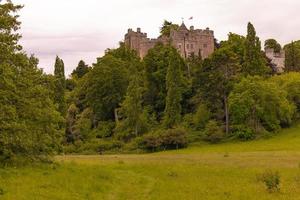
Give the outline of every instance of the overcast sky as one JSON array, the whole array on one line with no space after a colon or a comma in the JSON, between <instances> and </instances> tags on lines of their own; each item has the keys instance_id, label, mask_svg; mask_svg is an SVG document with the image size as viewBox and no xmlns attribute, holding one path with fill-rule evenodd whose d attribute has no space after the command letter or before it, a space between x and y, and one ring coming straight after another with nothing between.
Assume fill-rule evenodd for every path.
<instances>
[{"instance_id":1,"label":"overcast sky","mask_svg":"<svg viewBox=\"0 0 300 200\"><path fill-rule=\"evenodd\" d=\"M76 67L79 60L83 59L89 64L95 62L97 57L102 56L106 48L112 48L117 47L119 41L123 40L124 36L128 28L134 28L141 27L143 32L147 32L149 37L157 37L159 34L159 29L164 19L180 24L183 17L187 26L193 25L197 28L204 28L208 27L215 31L215 36L219 41L226 39L229 32L232 32L245 35L247 22L250 21L255 25L258 36L263 40L270 38L275 38L282 44L288 43L292 40L300 39L300 17L299 12L300 4L300 0L13 0L14 3L24 4L25 6L19 14L21 15L22 27L21 31L23 36L21 41L28 54L35 54L40 60L40 66L46 73L52 73L55 57L57 54L65 61L66 74L69 74ZM187 19L193 15L193 20Z\"/></svg>"}]
</instances>

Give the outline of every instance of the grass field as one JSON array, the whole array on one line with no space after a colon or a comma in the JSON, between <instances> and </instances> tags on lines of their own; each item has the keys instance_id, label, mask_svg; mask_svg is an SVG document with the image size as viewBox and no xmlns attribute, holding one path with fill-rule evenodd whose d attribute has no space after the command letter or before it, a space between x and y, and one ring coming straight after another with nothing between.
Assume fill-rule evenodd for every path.
<instances>
[{"instance_id":1,"label":"grass field","mask_svg":"<svg viewBox=\"0 0 300 200\"><path fill-rule=\"evenodd\" d=\"M0 169L0 200L35 200L43 199L58 200L68 199L72 200L87 199L126 199L130 200L153 199L179 200L183 199L218 200L228 199L247 200L271 200L278 199L287 200L300 199L300 126L283 131L272 138L248 142L233 142L215 145L203 144L196 144L186 149L181 150L139 155L78 156L60 156L56 158L57 164L34 167ZM278 171L280 175L280 192L268 193L263 182L257 181L257 175L266 170Z\"/></svg>"}]
</instances>

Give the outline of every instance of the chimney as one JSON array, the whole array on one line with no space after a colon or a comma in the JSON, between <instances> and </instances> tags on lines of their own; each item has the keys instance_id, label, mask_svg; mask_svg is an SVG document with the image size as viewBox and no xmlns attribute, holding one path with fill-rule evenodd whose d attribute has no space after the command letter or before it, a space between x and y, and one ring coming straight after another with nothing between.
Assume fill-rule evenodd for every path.
<instances>
[{"instance_id":1,"label":"chimney","mask_svg":"<svg viewBox=\"0 0 300 200\"><path fill-rule=\"evenodd\" d=\"M137 32L140 33L141 32L141 28L137 28Z\"/></svg>"},{"instance_id":2,"label":"chimney","mask_svg":"<svg viewBox=\"0 0 300 200\"><path fill-rule=\"evenodd\" d=\"M194 26L190 26L190 31L193 31L194 30Z\"/></svg>"}]
</instances>

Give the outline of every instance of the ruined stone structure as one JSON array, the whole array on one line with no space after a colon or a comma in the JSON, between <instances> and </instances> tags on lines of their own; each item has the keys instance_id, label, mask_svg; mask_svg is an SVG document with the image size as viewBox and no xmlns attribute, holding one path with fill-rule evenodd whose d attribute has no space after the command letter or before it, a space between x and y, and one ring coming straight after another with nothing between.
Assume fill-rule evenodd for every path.
<instances>
[{"instance_id":1,"label":"ruined stone structure","mask_svg":"<svg viewBox=\"0 0 300 200\"><path fill-rule=\"evenodd\" d=\"M214 52L214 32L208 28L204 30L200 29L196 29L192 26L188 30L184 23L182 23L180 27L176 30L172 29L170 32L170 37L161 36L156 39L150 39L147 37L147 33L142 33L139 27L136 32L131 29L130 28L125 36L125 44L132 49L136 50L139 56L142 58L147 54L148 50L152 48L159 42L166 44L171 43L171 45L178 49L182 57L186 58L191 55L195 55L200 56L203 58L207 58L211 54Z\"/></svg>"},{"instance_id":2,"label":"ruined stone structure","mask_svg":"<svg viewBox=\"0 0 300 200\"><path fill-rule=\"evenodd\" d=\"M267 58L269 58L271 60L271 64L274 72L279 73L280 73L284 72L285 64L285 54L284 50L282 50L279 52L275 52L273 48L266 48L265 51Z\"/></svg>"}]
</instances>

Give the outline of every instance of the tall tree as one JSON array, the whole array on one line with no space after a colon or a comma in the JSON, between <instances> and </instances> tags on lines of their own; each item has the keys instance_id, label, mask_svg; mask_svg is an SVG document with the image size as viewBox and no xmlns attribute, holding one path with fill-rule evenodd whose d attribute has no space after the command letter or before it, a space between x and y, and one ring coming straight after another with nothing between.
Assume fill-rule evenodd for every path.
<instances>
[{"instance_id":1,"label":"tall tree","mask_svg":"<svg viewBox=\"0 0 300 200\"><path fill-rule=\"evenodd\" d=\"M20 51L22 48L18 43L20 36L16 32L19 28L18 16L14 14L22 7L9 2L0 5L0 96L0 165L13 162L17 158L22 157L23 158L37 159L44 158L53 152L58 150L61 133L58 126L62 121L60 115L56 110L51 98L51 93L46 84L46 78L42 71L37 68L38 60L32 56L29 58L24 52Z\"/></svg>"},{"instance_id":2,"label":"tall tree","mask_svg":"<svg viewBox=\"0 0 300 200\"><path fill-rule=\"evenodd\" d=\"M87 66L83 60L80 60L77 67L76 67L71 74L74 78L75 75L77 78L82 78L89 70L88 64Z\"/></svg>"},{"instance_id":3,"label":"tall tree","mask_svg":"<svg viewBox=\"0 0 300 200\"><path fill-rule=\"evenodd\" d=\"M64 67L64 63L62 59L60 59L57 55L54 68L55 84L55 95L54 99L56 104L57 102L58 106L58 111L64 116L66 111L65 92L66 87L66 83Z\"/></svg>"},{"instance_id":4,"label":"tall tree","mask_svg":"<svg viewBox=\"0 0 300 200\"><path fill-rule=\"evenodd\" d=\"M265 60L261 50L261 43L259 39L256 35L256 32L254 27L249 21L247 29L247 34L245 44L244 61L243 65L242 70L245 75L264 75L269 72L270 72L270 70L266 65L266 60Z\"/></svg>"},{"instance_id":5,"label":"tall tree","mask_svg":"<svg viewBox=\"0 0 300 200\"><path fill-rule=\"evenodd\" d=\"M216 114L220 113L220 116L214 116L220 119L224 119L227 134L229 131L229 120L228 97L231 91L235 82L237 81L240 70L239 58L231 49L226 47L222 47L213 53L210 59L205 62L202 69L203 70L199 78L201 81L201 93L204 99L210 105L210 109Z\"/></svg>"},{"instance_id":6,"label":"tall tree","mask_svg":"<svg viewBox=\"0 0 300 200\"><path fill-rule=\"evenodd\" d=\"M161 28L160 27L160 32L162 36L166 36L169 37L172 29L176 30L180 27L179 26L178 24L173 24L173 23L166 20L165 19Z\"/></svg>"},{"instance_id":7,"label":"tall tree","mask_svg":"<svg viewBox=\"0 0 300 200\"><path fill-rule=\"evenodd\" d=\"M91 107L97 121L110 120L119 120L115 114L116 109L118 109L120 104L124 99L126 93L126 89L128 85L128 70L129 64L120 59L108 54L103 57L98 59L97 63L94 66L90 73L87 74L86 81L82 88L84 89L83 93L86 93L85 98L86 104L87 102L87 107Z\"/></svg>"},{"instance_id":8,"label":"tall tree","mask_svg":"<svg viewBox=\"0 0 300 200\"><path fill-rule=\"evenodd\" d=\"M169 64L166 77L166 86L167 92L166 101L166 105L164 113L164 120L163 122L165 127L170 128L176 125L180 122L181 116L182 87L182 83L181 64L182 64L181 57L178 53L176 49L170 47L169 54Z\"/></svg>"},{"instance_id":9,"label":"tall tree","mask_svg":"<svg viewBox=\"0 0 300 200\"><path fill-rule=\"evenodd\" d=\"M128 87L127 90L125 98L121 105L121 112L123 120L121 123L122 129L126 129L125 132L129 132L129 134L133 133L135 137L139 135L145 128L145 122L143 113L142 100L144 88L143 87L143 80L141 80L141 75L134 66L131 72L132 73L130 82Z\"/></svg>"},{"instance_id":10,"label":"tall tree","mask_svg":"<svg viewBox=\"0 0 300 200\"><path fill-rule=\"evenodd\" d=\"M292 71L300 71L300 41L295 41L297 42L292 41L290 44L285 45L285 47L284 48L286 57L285 62L285 71L289 72Z\"/></svg>"}]
</instances>

